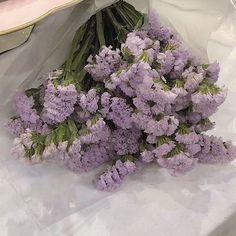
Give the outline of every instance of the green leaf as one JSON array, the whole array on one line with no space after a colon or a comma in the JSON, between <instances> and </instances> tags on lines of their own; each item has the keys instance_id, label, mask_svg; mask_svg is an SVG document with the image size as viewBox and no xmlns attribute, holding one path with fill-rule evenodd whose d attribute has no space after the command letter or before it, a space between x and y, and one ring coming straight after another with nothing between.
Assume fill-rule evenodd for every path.
<instances>
[{"instance_id":1,"label":"green leaf","mask_svg":"<svg viewBox=\"0 0 236 236\"><path fill-rule=\"evenodd\" d=\"M165 158L170 158L175 156L181 153L184 149L183 145L178 143L176 143L176 146L166 155L162 157Z\"/></svg>"},{"instance_id":2,"label":"green leaf","mask_svg":"<svg viewBox=\"0 0 236 236\"><path fill-rule=\"evenodd\" d=\"M218 86L205 79L200 85L199 87L199 91L204 94L207 94L214 95L218 94L221 90Z\"/></svg>"},{"instance_id":3,"label":"green leaf","mask_svg":"<svg viewBox=\"0 0 236 236\"><path fill-rule=\"evenodd\" d=\"M123 155L125 156L121 156L120 159L123 163L124 162L129 161L134 162L135 158L133 155Z\"/></svg>"},{"instance_id":4,"label":"green leaf","mask_svg":"<svg viewBox=\"0 0 236 236\"><path fill-rule=\"evenodd\" d=\"M31 149L25 148L25 157L27 158L31 158L35 153L35 152L34 148L29 148Z\"/></svg>"},{"instance_id":5,"label":"green leaf","mask_svg":"<svg viewBox=\"0 0 236 236\"><path fill-rule=\"evenodd\" d=\"M68 119L68 127L71 134L71 138L73 138L77 137L78 131L77 127L75 123L72 119Z\"/></svg>"},{"instance_id":6,"label":"green leaf","mask_svg":"<svg viewBox=\"0 0 236 236\"><path fill-rule=\"evenodd\" d=\"M179 124L177 131L178 133L182 135L190 133L189 125L186 123L181 123L183 124Z\"/></svg>"},{"instance_id":7,"label":"green leaf","mask_svg":"<svg viewBox=\"0 0 236 236\"><path fill-rule=\"evenodd\" d=\"M25 92L25 94L28 98L29 97L33 96L33 98L36 94L37 96L40 90L40 88L29 88L31 89L27 89Z\"/></svg>"},{"instance_id":8,"label":"green leaf","mask_svg":"<svg viewBox=\"0 0 236 236\"><path fill-rule=\"evenodd\" d=\"M166 136L161 136L157 138L157 146L160 146L167 143L171 141L170 137Z\"/></svg>"},{"instance_id":9,"label":"green leaf","mask_svg":"<svg viewBox=\"0 0 236 236\"><path fill-rule=\"evenodd\" d=\"M57 143L60 143L64 141L65 135L65 129L66 129L64 125L65 124L60 124L58 128L56 130L56 135Z\"/></svg>"},{"instance_id":10,"label":"green leaf","mask_svg":"<svg viewBox=\"0 0 236 236\"><path fill-rule=\"evenodd\" d=\"M142 15L139 19L134 28L135 31L137 31L141 29L144 24L145 20L147 17L146 15Z\"/></svg>"}]
</instances>

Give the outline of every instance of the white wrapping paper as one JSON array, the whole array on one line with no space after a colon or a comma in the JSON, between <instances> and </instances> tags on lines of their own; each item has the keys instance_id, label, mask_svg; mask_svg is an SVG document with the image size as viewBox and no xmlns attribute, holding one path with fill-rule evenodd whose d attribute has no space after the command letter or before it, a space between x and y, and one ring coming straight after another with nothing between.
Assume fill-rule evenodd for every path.
<instances>
[{"instance_id":1,"label":"white wrapping paper","mask_svg":"<svg viewBox=\"0 0 236 236\"><path fill-rule=\"evenodd\" d=\"M110 0L86 0L75 7L69 8L52 15L36 25L32 35L27 43L20 47L0 55L0 203L0 236L32 236L36 235L49 236L55 235L60 236L99 236L153 235L164 236L172 235L181 236L189 235L194 236L236 236L236 163L223 166L199 166L186 176L175 178L171 177L163 170L152 167L134 175L116 192L110 194L97 191L92 185L92 179L99 170L78 176L62 167L46 163L39 165L31 166L13 159L10 151L12 144L12 139L3 128L3 124L12 113L11 98L17 89L24 89L40 82L38 78L44 73L59 66L66 58L74 31L97 10L114 2ZM226 0L152 0L148 1L132 0L131 3L144 11L151 7L156 9L165 23L175 28L181 35L187 45L192 48L204 61L217 59L222 67L219 84L228 86L229 90L227 99L213 118L217 123L216 129L212 132L227 139L231 139L236 143L236 107L234 103L236 96L236 14L234 2Z\"/></svg>"}]
</instances>

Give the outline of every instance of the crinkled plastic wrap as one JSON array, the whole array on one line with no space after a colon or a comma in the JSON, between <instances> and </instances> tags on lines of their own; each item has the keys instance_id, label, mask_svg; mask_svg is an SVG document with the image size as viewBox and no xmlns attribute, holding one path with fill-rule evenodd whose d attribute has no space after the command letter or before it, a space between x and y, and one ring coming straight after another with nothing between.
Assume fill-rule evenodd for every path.
<instances>
[{"instance_id":1,"label":"crinkled plastic wrap","mask_svg":"<svg viewBox=\"0 0 236 236\"><path fill-rule=\"evenodd\" d=\"M12 97L16 90L29 87L40 82L39 78L44 73L61 65L67 56L73 35L76 29L88 19L98 9L113 3L113 0L84 0L82 3L51 15L36 25L30 38L25 44L15 49L0 55L0 151L0 236L67 235L105 236L136 235L155 235L168 236L173 235L210 236L235 235L236 229L236 163L223 166L204 166L200 165L188 175L176 178L171 177L163 170L151 167L132 176L117 192L109 194L96 191L92 184L92 178L101 170L81 175L77 175L57 165L45 163L31 166L26 163L15 160L11 155L12 139L2 127L8 116L13 114L11 102ZM186 44L204 61L217 59L222 67L219 83L228 87L228 98L212 119L217 122L216 129L211 132L236 142L236 74L236 7L233 0L153 0L147 1L134 0L128 1L146 13L149 7L156 9L164 23L172 26L182 37Z\"/></svg>"}]
</instances>

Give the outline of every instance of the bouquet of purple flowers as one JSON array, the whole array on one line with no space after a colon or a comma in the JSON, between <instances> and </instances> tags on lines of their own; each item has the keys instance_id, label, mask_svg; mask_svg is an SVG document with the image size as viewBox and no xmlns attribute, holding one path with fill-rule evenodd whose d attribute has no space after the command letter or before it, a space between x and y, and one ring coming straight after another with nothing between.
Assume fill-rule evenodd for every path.
<instances>
[{"instance_id":1,"label":"bouquet of purple flowers","mask_svg":"<svg viewBox=\"0 0 236 236\"><path fill-rule=\"evenodd\" d=\"M197 163L207 163L212 164L229 162L235 159L236 149L229 140L225 142L220 138L203 133L215 127L209 118L226 99L226 90L216 85L220 69L217 62L210 64L203 64L183 45L176 32L160 24L157 14L152 11L146 16L124 1L120 1L97 13L76 32L68 60L58 69L50 72L44 76L42 85L37 88L31 88L22 93L17 93L14 100L16 115L9 121L8 126L15 139L14 153L19 157L27 159L33 163L52 160L62 163L71 170L77 173L89 171L107 162L111 165L94 181L96 186L100 190L111 191L117 188L127 176L137 170L140 165L147 165L151 163L167 169L171 175L177 176L185 173L193 169Z\"/></svg>"}]
</instances>

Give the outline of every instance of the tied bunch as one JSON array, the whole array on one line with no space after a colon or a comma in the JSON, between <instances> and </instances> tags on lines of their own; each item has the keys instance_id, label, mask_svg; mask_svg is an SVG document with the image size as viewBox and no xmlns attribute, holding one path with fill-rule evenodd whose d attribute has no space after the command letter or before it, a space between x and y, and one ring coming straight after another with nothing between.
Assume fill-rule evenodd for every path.
<instances>
[{"instance_id":1,"label":"tied bunch","mask_svg":"<svg viewBox=\"0 0 236 236\"><path fill-rule=\"evenodd\" d=\"M96 55L89 56L83 50L88 43L88 37L85 43L75 36L76 46L72 46L72 55L61 69L51 72L47 75L44 83L39 88L27 90L24 94L17 94L15 101L17 115L8 124L9 128L16 137L14 151L18 156L26 158L32 162L37 162L45 160L55 160L61 162L70 169L78 173L89 171L107 162L112 163L101 176L95 180L96 187L100 190L111 191L117 188L127 176L137 170L139 165L144 165L152 163L167 169L172 175L177 176L185 173L193 169L197 163L224 163L234 160L236 153L236 149L230 141L225 142L220 138L202 133L213 128L214 124L209 118L226 99L226 91L216 85L219 74L219 66L217 62L210 64L201 64L183 45L174 31L160 24L158 17L154 11L149 12L147 23L140 27L144 22L142 14L138 12L130 5L121 1L102 11L102 15L96 15L96 23L90 20L88 27L94 26L98 35L94 40L100 44L101 48L90 48L97 51ZM108 16L111 20L113 36L105 37L106 28L99 28ZM82 26L82 31L86 32L86 27ZM121 26L119 22L126 23ZM78 50L78 41L80 45Z\"/></svg>"}]
</instances>

